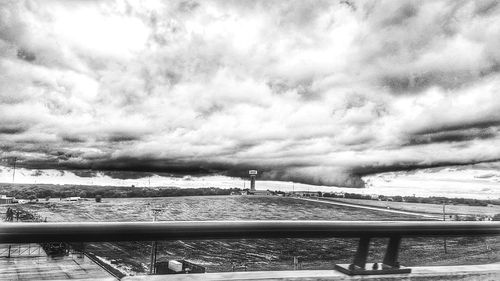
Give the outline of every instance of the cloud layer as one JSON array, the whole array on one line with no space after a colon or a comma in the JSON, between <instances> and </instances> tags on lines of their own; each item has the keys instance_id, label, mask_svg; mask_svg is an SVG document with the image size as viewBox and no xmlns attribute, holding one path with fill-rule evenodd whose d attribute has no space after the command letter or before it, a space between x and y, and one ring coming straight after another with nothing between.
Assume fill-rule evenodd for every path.
<instances>
[{"instance_id":1,"label":"cloud layer","mask_svg":"<svg viewBox=\"0 0 500 281\"><path fill-rule=\"evenodd\" d=\"M500 6L497 1L313 1L145 1L6 1L0 1L0 147L3 158L17 156L21 165L28 168L87 169L200 175L217 174L242 177L250 167L260 169L263 179L290 180L313 184L362 187L360 176L374 172L443 165L491 162L500 159L499 132L500 124Z\"/></svg>"}]
</instances>

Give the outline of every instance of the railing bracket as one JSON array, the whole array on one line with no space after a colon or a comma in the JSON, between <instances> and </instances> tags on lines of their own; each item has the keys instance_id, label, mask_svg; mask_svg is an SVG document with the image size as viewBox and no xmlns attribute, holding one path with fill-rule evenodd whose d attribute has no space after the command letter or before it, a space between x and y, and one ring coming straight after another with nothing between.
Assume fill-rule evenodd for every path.
<instances>
[{"instance_id":1,"label":"railing bracket","mask_svg":"<svg viewBox=\"0 0 500 281\"><path fill-rule=\"evenodd\" d=\"M411 268L400 267L398 260L399 248L401 240L401 236L392 236L389 240L388 246L382 263L366 263L369 251L370 237L362 237L359 242L355 257L352 264L336 264L335 269L343 273L350 275L370 275L393 274L411 273Z\"/></svg>"}]
</instances>

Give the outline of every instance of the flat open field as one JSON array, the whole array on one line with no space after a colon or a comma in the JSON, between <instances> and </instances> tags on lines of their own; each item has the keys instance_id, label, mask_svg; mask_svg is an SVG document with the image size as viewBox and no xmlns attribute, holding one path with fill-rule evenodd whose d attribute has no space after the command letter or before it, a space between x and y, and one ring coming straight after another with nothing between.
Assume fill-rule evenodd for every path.
<instances>
[{"instance_id":1,"label":"flat open field","mask_svg":"<svg viewBox=\"0 0 500 281\"><path fill-rule=\"evenodd\" d=\"M162 206L164 211L157 220L268 220L273 219L296 220L424 220L418 216L338 206L318 202L279 197L229 196L204 197L139 198L133 199L103 199L102 204L91 201L71 202L52 200L46 203L27 204L22 207L36 213L50 221L152 221L150 210L153 207ZM293 256L297 256L302 263L302 269L331 269L334 263L343 263L350 262L357 246L357 239L258 239L252 240L185 241L159 242L159 256L170 259L186 259L206 267L208 271L232 271L232 265L241 266L246 265L248 270L292 269ZM400 256L402 265L473 264L500 262L500 242L498 238L458 238L448 239L448 254L443 253L443 239L404 239ZM123 272L129 274L140 274L147 271L149 260L150 243L136 242L134 243L91 243L86 246L86 250L104 259ZM381 261L386 242L383 238L373 241L372 261Z\"/></svg>"},{"instance_id":2,"label":"flat open field","mask_svg":"<svg viewBox=\"0 0 500 281\"><path fill-rule=\"evenodd\" d=\"M432 214L442 214L443 210L443 206L439 204L417 203L387 201L355 199L343 198L327 198L323 197L322 200L329 200L375 207L385 208L389 207L390 209ZM446 213L450 215L452 214L463 215L479 215L492 216L500 213L500 205L480 206L456 205L446 204L445 209Z\"/></svg>"}]
</instances>

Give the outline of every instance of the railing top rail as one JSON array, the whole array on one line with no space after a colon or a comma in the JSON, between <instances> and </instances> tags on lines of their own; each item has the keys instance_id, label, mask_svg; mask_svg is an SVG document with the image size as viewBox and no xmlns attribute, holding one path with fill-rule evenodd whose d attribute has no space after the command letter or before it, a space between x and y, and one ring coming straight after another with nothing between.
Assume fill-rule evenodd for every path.
<instances>
[{"instance_id":1,"label":"railing top rail","mask_svg":"<svg viewBox=\"0 0 500 281\"><path fill-rule=\"evenodd\" d=\"M63 242L131 241L170 240L209 239L277 238L308 238L353 237L432 236L455 236L500 235L500 222L454 222L432 221L301 221L297 220L289 221L267 221L179 221L157 222L97 222L63 223L6 223L0 224L0 243L20 243L58 241Z\"/></svg>"}]
</instances>

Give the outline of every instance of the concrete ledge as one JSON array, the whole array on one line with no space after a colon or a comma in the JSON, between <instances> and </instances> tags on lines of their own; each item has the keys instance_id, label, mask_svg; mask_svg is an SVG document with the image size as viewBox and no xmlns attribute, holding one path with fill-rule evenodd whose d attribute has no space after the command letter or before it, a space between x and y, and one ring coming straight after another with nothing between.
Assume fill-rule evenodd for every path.
<instances>
[{"instance_id":1,"label":"concrete ledge","mask_svg":"<svg viewBox=\"0 0 500 281\"><path fill-rule=\"evenodd\" d=\"M208 281L221 280L312 280L317 281L324 280L379 280L386 281L409 280L500 280L500 263L495 264L456 266L412 267L412 273L408 274L379 275L367 276L349 276L334 270L312 270L290 271L266 271L244 272L231 272L217 273L195 274L143 276L136 276L123 278L122 280L131 281L156 281L160 280L175 281L197 281L206 280Z\"/></svg>"}]
</instances>

